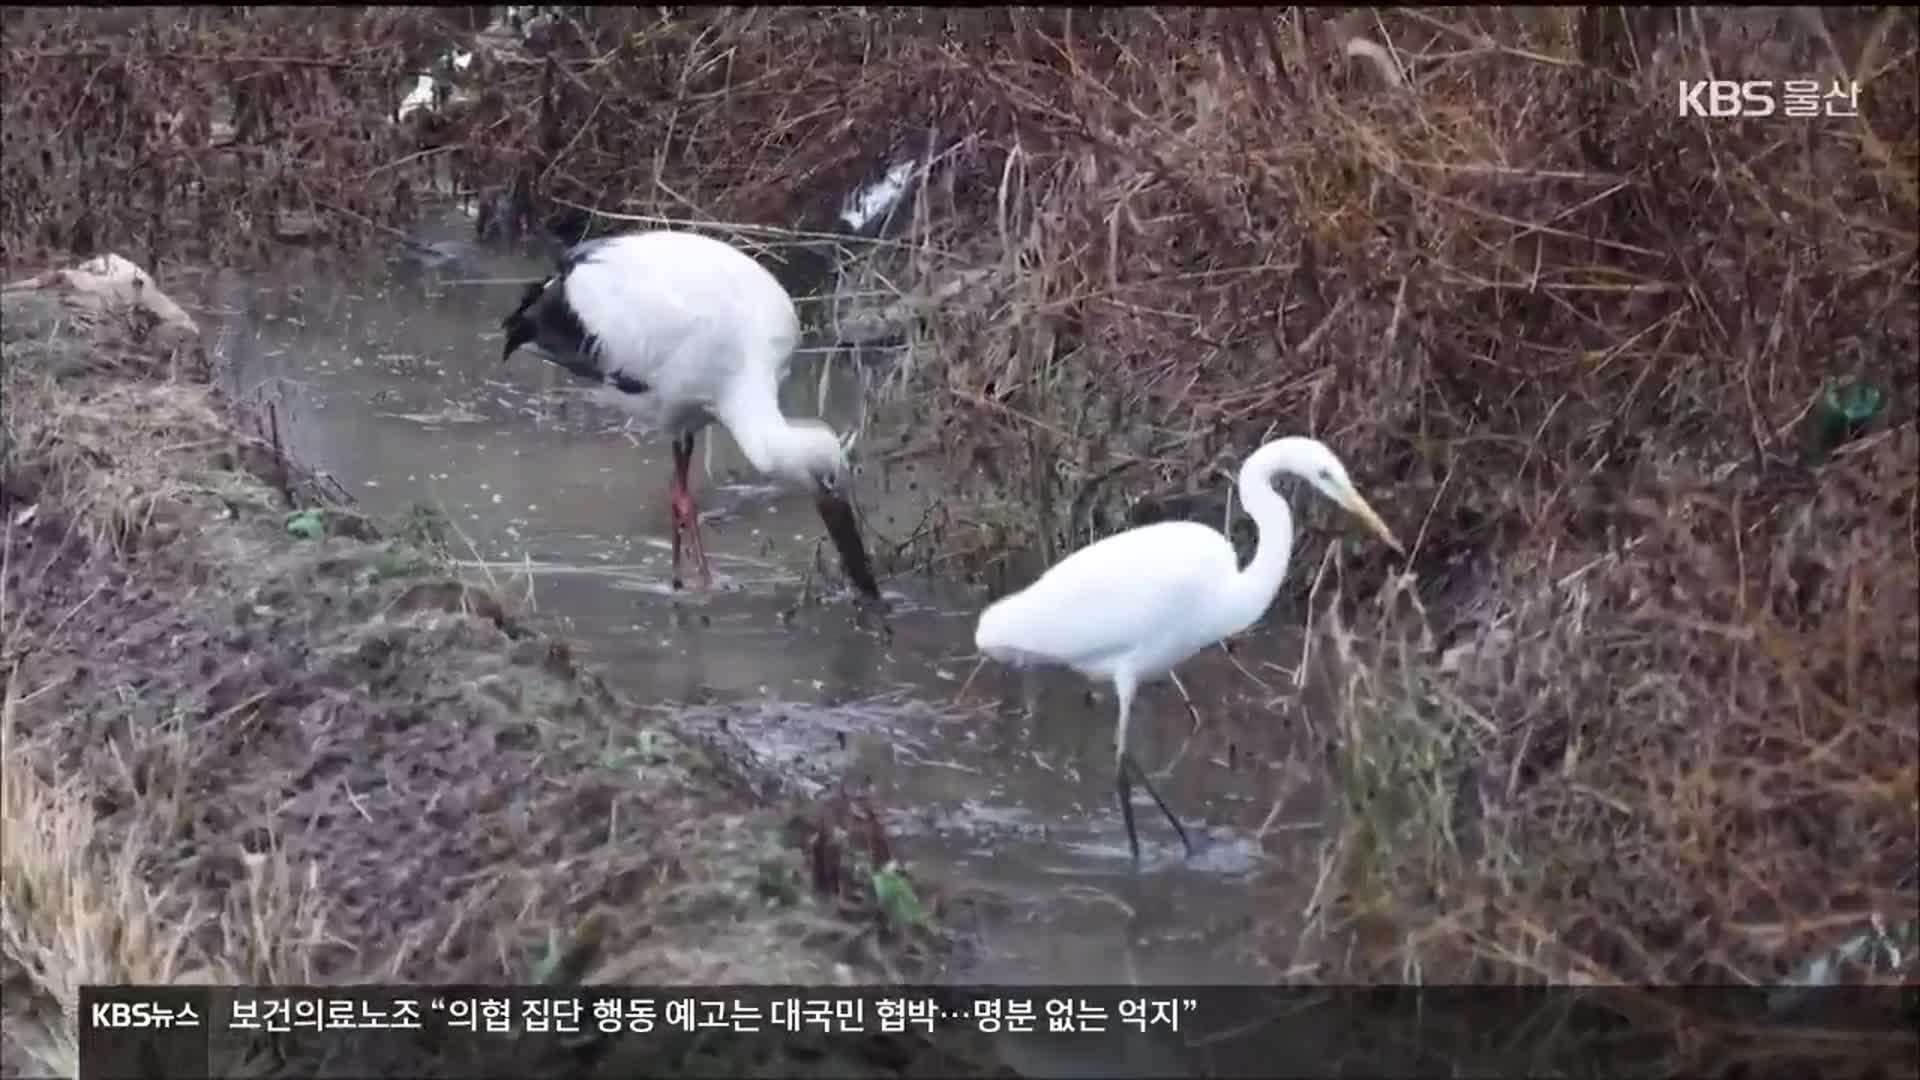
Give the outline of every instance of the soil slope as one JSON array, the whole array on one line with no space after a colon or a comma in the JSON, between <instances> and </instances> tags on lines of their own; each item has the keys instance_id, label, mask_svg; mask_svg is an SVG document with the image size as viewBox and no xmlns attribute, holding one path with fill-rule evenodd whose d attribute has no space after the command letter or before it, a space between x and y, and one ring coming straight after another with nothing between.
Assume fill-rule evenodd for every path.
<instances>
[{"instance_id":1,"label":"soil slope","mask_svg":"<svg viewBox=\"0 0 1920 1080\"><path fill-rule=\"evenodd\" d=\"M643 726L637 710L572 661L567 646L520 623L490 593L445 573L427 521L387 532L323 496L209 384L195 348L140 306L90 304L69 285L9 289L5 295L4 591L0 593L0 676L5 676L4 947L10 1041L48 1068L73 1073L70 1017L79 984L116 982L575 981L635 983L842 982L881 978L907 952L855 883L870 879L829 808L796 815L765 794L783 787L722 745Z\"/></svg>"}]
</instances>

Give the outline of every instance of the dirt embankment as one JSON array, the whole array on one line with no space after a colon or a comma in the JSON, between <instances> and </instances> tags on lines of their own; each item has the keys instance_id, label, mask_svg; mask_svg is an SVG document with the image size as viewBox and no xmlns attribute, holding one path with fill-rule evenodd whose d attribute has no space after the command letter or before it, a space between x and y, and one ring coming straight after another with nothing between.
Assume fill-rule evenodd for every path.
<instances>
[{"instance_id":1,"label":"dirt embankment","mask_svg":"<svg viewBox=\"0 0 1920 1080\"><path fill-rule=\"evenodd\" d=\"M524 626L491 595L443 572L429 521L387 531L323 497L204 380L190 328L129 288L130 264L98 264L109 274L5 292L4 578L0 582L0 674L5 676L3 937L10 1041L53 1070L73 1073L72 1017L79 985L92 982L574 981L635 983L829 982L882 979L928 955L929 938L902 929L873 904L871 845L830 808L791 818L771 793L782 786L725 751L659 727L641 731L634 709L571 659L567 645ZM87 296L116 275L122 294L87 311Z\"/></svg>"}]
</instances>

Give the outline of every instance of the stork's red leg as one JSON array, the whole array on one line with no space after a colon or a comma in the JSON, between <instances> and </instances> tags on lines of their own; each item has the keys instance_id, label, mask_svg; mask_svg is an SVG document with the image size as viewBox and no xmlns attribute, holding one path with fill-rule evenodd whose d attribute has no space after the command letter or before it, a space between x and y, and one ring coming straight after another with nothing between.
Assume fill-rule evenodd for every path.
<instances>
[{"instance_id":1,"label":"stork's red leg","mask_svg":"<svg viewBox=\"0 0 1920 1080\"><path fill-rule=\"evenodd\" d=\"M678 581L682 530L686 532L686 539L692 560L701 577L702 587L711 588L711 574L698 524L698 512L691 492L688 474L694 449L695 436L691 433L674 442L674 480L671 494L674 523L674 574Z\"/></svg>"},{"instance_id":2,"label":"stork's red leg","mask_svg":"<svg viewBox=\"0 0 1920 1080\"><path fill-rule=\"evenodd\" d=\"M682 549L683 513L683 495L677 467L674 478L670 485L670 523L672 562L672 584L675 589L679 589L682 584L680 569ZM678 452L676 444L676 457Z\"/></svg>"}]
</instances>

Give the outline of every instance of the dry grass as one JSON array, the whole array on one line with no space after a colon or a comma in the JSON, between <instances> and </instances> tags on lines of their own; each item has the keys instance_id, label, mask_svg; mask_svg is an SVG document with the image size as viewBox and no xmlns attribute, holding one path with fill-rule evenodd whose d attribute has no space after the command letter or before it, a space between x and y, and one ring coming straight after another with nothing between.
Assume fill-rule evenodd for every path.
<instances>
[{"instance_id":1,"label":"dry grass","mask_svg":"<svg viewBox=\"0 0 1920 1080\"><path fill-rule=\"evenodd\" d=\"M5 977L28 990L8 1005L7 1035L42 1067L64 1076L79 1075L74 1022L82 985L310 983L309 948L326 934L319 881L293 879L286 862L268 854L248 859L245 884L219 908L199 908L200 896L179 901L177 884L147 872L154 836L185 816L179 790L152 797L125 833L103 826L85 777L45 778L31 748L22 744L15 724L22 686L16 668L9 676L0 727L0 820L7 832L0 856L0 949L4 950ZM177 728L158 750L169 758L163 768L179 771L189 767L185 734ZM211 952L195 939L208 925L217 925L221 947Z\"/></svg>"},{"instance_id":2,"label":"dry grass","mask_svg":"<svg viewBox=\"0 0 1920 1080\"><path fill-rule=\"evenodd\" d=\"M1338 631L1348 683L1344 760L1351 763L1355 804L1342 868L1356 917L1398 927L1384 967L1531 979L1777 985L1868 927L1910 925L1914 907L1915 750L1916 582L1912 559L1866 554L1885 521L1845 527L1847 496L1827 489L1779 520L1736 529L1724 518L1738 506L1695 494L1698 519L1682 523L1652 508L1638 525L1638 559L1613 558L1567 572L1563 561L1532 560L1512 567L1482 591L1473 627L1446 649L1419 650L1393 630L1369 640ZM1860 471L1895 486L1910 482L1911 438L1854 455ZM1778 557L1754 566L1742 592L1709 537L1731 534Z\"/></svg>"},{"instance_id":3,"label":"dry grass","mask_svg":"<svg viewBox=\"0 0 1920 1080\"><path fill-rule=\"evenodd\" d=\"M0 927L10 982L23 974L34 992L32 1000L9 1005L8 1035L39 1063L61 1075L78 1075L78 1058L69 1019L84 984L234 981L206 970L192 970L186 933L164 915L135 868L137 847L122 847L115 853L98 841L95 817L78 785L44 780L15 745L15 717L20 687L10 676L0 724L0 818L8 837L0 852Z\"/></svg>"},{"instance_id":4,"label":"dry grass","mask_svg":"<svg viewBox=\"0 0 1920 1080\"><path fill-rule=\"evenodd\" d=\"M0 215L0 264L19 268L50 254L94 254L113 247L164 277L176 261L233 260L266 255L277 239L298 236L344 243L393 234L432 184L432 155L419 155L417 125L391 122L401 97L447 37L446 13L421 8L339 9L317 15L270 7L221 12L189 7L100 10L14 7L0 15L0 46L13 92L0 105L0 125L7 132L3 174L10 197Z\"/></svg>"}]
</instances>

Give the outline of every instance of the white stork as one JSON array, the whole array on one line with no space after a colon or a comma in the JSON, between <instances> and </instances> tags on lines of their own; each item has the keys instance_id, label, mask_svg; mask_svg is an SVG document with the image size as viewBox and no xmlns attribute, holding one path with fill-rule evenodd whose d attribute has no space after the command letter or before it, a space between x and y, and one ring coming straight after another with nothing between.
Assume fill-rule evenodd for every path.
<instances>
[{"instance_id":1,"label":"white stork","mask_svg":"<svg viewBox=\"0 0 1920 1080\"><path fill-rule=\"evenodd\" d=\"M718 239L684 231L650 231L587 241L565 253L558 273L527 288L518 307L504 321L503 364L519 346L530 343L549 361L602 386L595 396L669 433L675 453L671 495L674 582L679 586L683 534L705 587L712 583L688 476L697 433L717 419L728 431L757 471L809 487L850 579L869 600L880 595L848 495L846 447L829 426L816 420L789 420L781 412L776 395L801 334L798 316L789 294L772 274L747 254Z\"/></svg>"}]
</instances>

